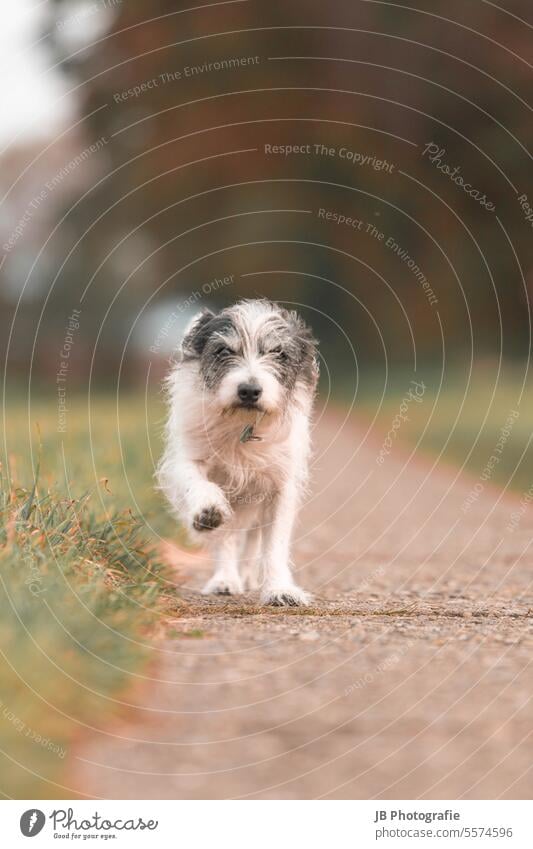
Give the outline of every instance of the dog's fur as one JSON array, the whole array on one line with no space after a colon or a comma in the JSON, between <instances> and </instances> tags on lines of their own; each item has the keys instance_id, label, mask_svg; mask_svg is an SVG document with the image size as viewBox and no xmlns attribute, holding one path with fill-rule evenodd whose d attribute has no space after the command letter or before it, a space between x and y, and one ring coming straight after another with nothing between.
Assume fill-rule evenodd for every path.
<instances>
[{"instance_id":1,"label":"dog's fur","mask_svg":"<svg viewBox=\"0 0 533 849\"><path fill-rule=\"evenodd\" d=\"M244 300L215 314L206 309L197 315L186 330L177 362L167 379L169 413L165 433L165 449L157 471L158 482L176 515L194 539L211 544L216 571L204 588L203 593L237 594L246 589L261 588L261 601L266 604L295 605L308 603L308 594L293 582L290 565L290 541L295 516L306 481L310 448L310 418L318 375L316 343L301 317L265 300ZM248 398L244 407L239 392L261 393L257 400Z\"/></svg>"}]
</instances>

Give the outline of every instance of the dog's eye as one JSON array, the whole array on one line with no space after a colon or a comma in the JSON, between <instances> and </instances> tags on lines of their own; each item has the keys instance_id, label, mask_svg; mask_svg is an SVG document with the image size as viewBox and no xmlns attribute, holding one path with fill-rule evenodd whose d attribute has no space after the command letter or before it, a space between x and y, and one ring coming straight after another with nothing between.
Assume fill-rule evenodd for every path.
<instances>
[{"instance_id":1,"label":"dog's eye","mask_svg":"<svg viewBox=\"0 0 533 849\"><path fill-rule=\"evenodd\" d=\"M224 345L219 345L215 350L215 355L221 357L226 356L230 356L234 354L234 351L230 348L229 347Z\"/></svg>"},{"instance_id":2,"label":"dog's eye","mask_svg":"<svg viewBox=\"0 0 533 849\"><path fill-rule=\"evenodd\" d=\"M277 346L277 347L271 350L270 353L277 357L278 359L282 361L286 361L288 359L288 355L282 347L283 346Z\"/></svg>"}]
</instances>

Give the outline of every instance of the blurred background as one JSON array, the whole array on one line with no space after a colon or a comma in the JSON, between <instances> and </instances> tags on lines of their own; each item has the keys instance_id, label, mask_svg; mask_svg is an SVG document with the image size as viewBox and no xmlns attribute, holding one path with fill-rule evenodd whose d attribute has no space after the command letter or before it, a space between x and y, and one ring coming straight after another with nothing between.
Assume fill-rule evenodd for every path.
<instances>
[{"instance_id":1,"label":"blurred background","mask_svg":"<svg viewBox=\"0 0 533 849\"><path fill-rule=\"evenodd\" d=\"M233 282L201 295L221 306L240 297L266 296L304 304L321 340L325 357L340 354L335 366L353 371L353 357L366 366L414 365L414 357L437 366L447 361L527 356L529 349L528 295L531 284L531 228L516 197L528 192L530 110L528 106L530 33L519 17L528 13L527 2L513 2L512 15L488 3L416 4L423 14L382 3L335 2L335 27L322 28L329 12L322 3L292 1L281 6L250 2L226 2L195 10L174 2L123 3L116 1L22 3L4 13L2 61L9 99L2 118L1 297L2 334L11 378L29 373L46 384L55 371L64 327L74 307L83 312L70 362L72 386L86 386L90 369L97 382L144 381L148 364L155 366L179 333L179 321L166 328L176 306L210 282L233 274ZM490 211L444 174L424 151L429 142L442 151L441 163L455 169L494 207ZM360 228L319 218L321 208L361 221ZM305 151L290 154L265 152L266 145L305 145ZM374 224L385 239L372 236L366 224ZM446 25L446 17L460 18L461 27ZM168 342L156 344L165 328Z\"/></svg>"},{"instance_id":2,"label":"blurred background","mask_svg":"<svg viewBox=\"0 0 533 849\"><path fill-rule=\"evenodd\" d=\"M491 392L504 375L519 382L530 351L531 225L529 213L529 34L526 0L504 10L491 3L419 3L410 10L381 2L335 2L335 26L322 3L292 1L280 7L242 0L192 8L172 2L122 3L117 0L22 2L4 13L2 62L9 100L0 123L2 150L0 226L1 334L8 383L19 389L31 374L31 391L54 401L92 388L157 388L186 321L200 306L222 306L241 297L264 296L299 305L321 340L324 381L335 394L355 396L361 409L375 405L417 368L437 390L471 391L472 368L482 370L481 387ZM68 374L60 374L64 341L73 318L76 326L69 342Z\"/></svg>"},{"instance_id":3,"label":"blurred background","mask_svg":"<svg viewBox=\"0 0 533 849\"><path fill-rule=\"evenodd\" d=\"M13 542L12 570L25 553L44 575L57 568L70 579L54 597L62 611L70 604L84 650L97 642L107 660L115 654L135 666L133 649L93 625L109 616L117 635L126 627L121 598L110 605L106 590L128 569L128 584L139 597L167 586L152 566L156 540L177 535L151 485L163 415L159 385L187 319L202 306L221 307L242 297L268 297L299 308L320 338L322 378L320 403L349 404L379 432L386 432L413 378L426 386L425 404L412 405L400 438L479 475L512 411L519 411L503 459L491 472L491 481L523 492L531 485L530 294L533 283L531 153L531 9L527 0L505 3L412 0L410 8L376 0L291 1L280 4L240 0L193 6L167 0L19 0L2 9L0 56L6 98L0 119L0 341L4 371L4 543ZM23 735L4 722L10 794L55 793L58 759L28 768L43 747L20 754ZM5 613L19 628L28 598L26 573L4 598ZM132 517L145 536L134 565L125 557L121 526ZM27 689L13 673L6 690L18 694L13 713L42 715L42 701L29 702ZM36 669L25 653L35 612L31 606L16 648L24 654L13 666ZM67 714L85 723L80 697L63 681ZM111 693L119 684L97 663L94 690ZM46 528L56 528L62 559L51 558ZM109 539L111 547L88 559L87 540ZM89 492L93 501L69 518L69 505ZM77 616L80 587L88 594L86 623ZM53 739L69 738L64 722L57 720ZM56 643L70 665L73 645ZM13 505L20 525L14 538ZM4 634L13 651L12 628ZM84 709L97 716L90 699Z\"/></svg>"}]
</instances>

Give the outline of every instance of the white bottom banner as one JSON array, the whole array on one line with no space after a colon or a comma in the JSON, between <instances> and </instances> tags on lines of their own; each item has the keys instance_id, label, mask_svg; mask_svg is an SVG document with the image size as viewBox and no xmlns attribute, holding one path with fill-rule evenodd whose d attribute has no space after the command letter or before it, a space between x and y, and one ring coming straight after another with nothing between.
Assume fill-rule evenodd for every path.
<instances>
[{"instance_id":1,"label":"white bottom banner","mask_svg":"<svg viewBox=\"0 0 533 849\"><path fill-rule=\"evenodd\" d=\"M329 847L351 847L361 849L373 845L385 847L464 847L485 846L529 849L533 846L532 803L528 801L385 801L164 801L154 800L118 801L5 801L1 802L2 826L2 846L9 847L26 845L35 837L35 848L61 845L67 841L86 845L155 846L180 846L191 844L197 849L231 845L232 849L266 849L291 847L309 849Z\"/></svg>"}]
</instances>

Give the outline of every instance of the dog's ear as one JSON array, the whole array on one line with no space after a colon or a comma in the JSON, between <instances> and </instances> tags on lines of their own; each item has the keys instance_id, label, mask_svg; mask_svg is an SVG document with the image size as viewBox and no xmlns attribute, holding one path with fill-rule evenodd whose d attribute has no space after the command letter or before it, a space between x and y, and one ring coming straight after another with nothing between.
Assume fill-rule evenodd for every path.
<instances>
[{"instance_id":1,"label":"dog's ear","mask_svg":"<svg viewBox=\"0 0 533 849\"><path fill-rule=\"evenodd\" d=\"M319 376L318 345L318 341L315 337L311 329L296 311L285 311L285 315L291 330L292 339L298 347L300 358L301 375L304 381L314 389L316 386Z\"/></svg>"},{"instance_id":2,"label":"dog's ear","mask_svg":"<svg viewBox=\"0 0 533 849\"><path fill-rule=\"evenodd\" d=\"M204 308L194 316L186 327L182 343L182 349L183 355L187 358L199 357L202 353L209 335L208 326L215 315L211 310Z\"/></svg>"}]
</instances>

